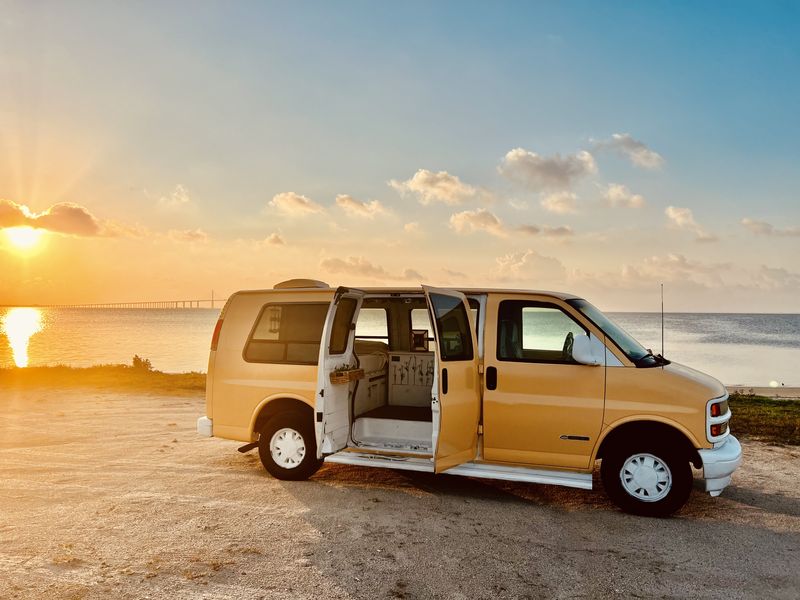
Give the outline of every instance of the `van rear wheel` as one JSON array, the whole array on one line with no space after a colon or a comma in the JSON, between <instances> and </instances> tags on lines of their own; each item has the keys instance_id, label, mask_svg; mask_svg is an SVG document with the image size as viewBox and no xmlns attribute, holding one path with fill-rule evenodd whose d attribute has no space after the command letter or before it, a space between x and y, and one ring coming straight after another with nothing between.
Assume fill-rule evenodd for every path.
<instances>
[{"instance_id":1,"label":"van rear wheel","mask_svg":"<svg viewBox=\"0 0 800 600\"><path fill-rule=\"evenodd\" d=\"M306 480L322 466L322 460L317 459L315 434L313 424L306 415L295 412L284 412L276 415L269 419L262 428L259 439L259 456L264 467L273 477L283 480Z\"/></svg>"},{"instance_id":2,"label":"van rear wheel","mask_svg":"<svg viewBox=\"0 0 800 600\"><path fill-rule=\"evenodd\" d=\"M673 449L656 444L643 443L612 449L601 461L601 475L604 487L610 499L626 512L643 516L666 517L683 507L691 492L693 478L688 459Z\"/></svg>"}]
</instances>

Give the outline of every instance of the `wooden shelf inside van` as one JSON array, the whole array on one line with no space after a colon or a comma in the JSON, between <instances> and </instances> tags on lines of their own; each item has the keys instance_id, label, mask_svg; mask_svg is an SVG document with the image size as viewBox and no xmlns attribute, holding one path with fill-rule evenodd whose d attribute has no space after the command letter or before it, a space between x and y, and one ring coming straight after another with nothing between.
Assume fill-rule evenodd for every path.
<instances>
[{"instance_id":1,"label":"wooden shelf inside van","mask_svg":"<svg viewBox=\"0 0 800 600\"><path fill-rule=\"evenodd\" d=\"M360 379L364 378L364 370L359 368L357 369L341 370L335 371L330 373L330 380L332 384L345 384Z\"/></svg>"}]
</instances>

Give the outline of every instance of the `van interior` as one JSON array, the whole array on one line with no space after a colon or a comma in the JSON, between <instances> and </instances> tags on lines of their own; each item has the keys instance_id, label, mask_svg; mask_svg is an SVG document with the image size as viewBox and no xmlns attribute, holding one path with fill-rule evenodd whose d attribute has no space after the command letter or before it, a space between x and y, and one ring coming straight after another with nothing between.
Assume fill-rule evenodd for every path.
<instances>
[{"instance_id":1,"label":"van interior","mask_svg":"<svg viewBox=\"0 0 800 600\"><path fill-rule=\"evenodd\" d=\"M351 433L352 442L359 447L388 450L427 455L432 454L434 417L432 410L432 400L435 376L434 336L426 301L423 295L393 295L384 297L367 296L363 302L356 325L355 355L358 365L364 372L364 377L356 381L350 397ZM478 300L470 299L473 314L477 312Z\"/></svg>"}]
</instances>

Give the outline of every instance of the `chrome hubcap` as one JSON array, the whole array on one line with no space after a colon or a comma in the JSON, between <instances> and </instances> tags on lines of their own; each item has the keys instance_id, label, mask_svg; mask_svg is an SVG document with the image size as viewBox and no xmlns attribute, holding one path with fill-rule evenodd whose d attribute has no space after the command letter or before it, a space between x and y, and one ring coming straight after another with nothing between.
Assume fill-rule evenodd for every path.
<instances>
[{"instance_id":1,"label":"chrome hubcap","mask_svg":"<svg viewBox=\"0 0 800 600\"><path fill-rule=\"evenodd\" d=\"M641 501L648 502L656 502L668 495L672 485L672 478L671 473L666 463L654 455L647 453L640 453L629 457L624 463L620 472L620 477L623 487L628 494Z\"/></svg>"},{"instance_id":2,"label":"chrome hubcap","mask_svg":"<svg viewBox=\"0 0 800 600\"><path fill-rule=\"evenodd\" d=\"M305 455L306 449L304 440L301 434L295 430L290 428L282 428L275 432L270 441L270 451L273 461L279 466L285 469L291 469L297 467L302 461Z\"/></svg>"}]
</instances>

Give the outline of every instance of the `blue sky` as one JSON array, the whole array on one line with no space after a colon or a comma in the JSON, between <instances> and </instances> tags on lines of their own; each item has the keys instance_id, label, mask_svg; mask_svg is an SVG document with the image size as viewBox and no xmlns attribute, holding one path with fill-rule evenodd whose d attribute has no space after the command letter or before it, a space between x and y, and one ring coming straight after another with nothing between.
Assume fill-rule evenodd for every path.
<instances>
[{"instance_id":1,"label":"blue sky","mask_svg":"<svg viewBox=\"0 0 800 600\"><path fill-rule=\"evenodd\" d=\"M7 296L84 300L54 273L52 253L108 258L85 258L82 290L98 300L141 294L170 296L213 285L227 290L271 284L277 278L307 274L338 283L410 282L409 269L434 284L515 285L575 290L611 308L647 310L658 281L665 280L684 310L799 310L800 202L797 180L800 89L800 5L794 3L359 3L145 3L129 4L0 2L0 78L11 83L0 98L0 143L6 159L0 167L0 197L39 214L58 203L75 203L100 222L115 223L115 235L48 233L48 251L20 258L10 247L0 258L0 266L16 284ZM510 151L521 148L542 158L590 153L595 166L555 188L499 172ZM419 187L386 185L410 181L419 169L445 174L481 193L423 203ZM117 263L132 252L157 259L171 273L159 279L130 267L125 276L142 279L132 291L108 283L120 277ZM609 141L624 133L662 159L645 169ZM382 210L363 219L335 205L336 195L347 195L361 203L378 202ZM271 200L284 192L304 196L321 211L281 211ZM612 183L643 199L638 207L609 207L608 191ZM541 233L522 237L518 225L535 225ZM569 227L569 236L547 236L541 231ZM202 283L191 268L203 264ZM559 207L545 202L560 193Z\"/></svg>"}]
</instances>

